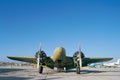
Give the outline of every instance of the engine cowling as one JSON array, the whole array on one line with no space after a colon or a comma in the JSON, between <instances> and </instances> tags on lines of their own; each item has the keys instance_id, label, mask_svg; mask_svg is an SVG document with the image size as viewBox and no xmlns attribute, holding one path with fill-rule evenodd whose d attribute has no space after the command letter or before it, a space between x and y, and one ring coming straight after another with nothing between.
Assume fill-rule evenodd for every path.
<instances>
[{"instance_id":1,"label":"engine cowling","mask_svg":"<svg viewBox=\"0 0 120 80\"><path fill-rule=\"evenodd\" d=\"M78 57L79 53L79 51L76 51L73 55L74 64L75 63L77 63L77 59L80 57ZM81 54L81 55L82 60L85 56L83 52L80 52Z\"/></svg>"},{"instance_id":2,"label":"engine cowling","mask_svg":"<svg viewBox=\"0 0 120 80\"><path fill-rule=\"evenodd\" d=\"M47 57L46 53L43 51L40 51L36 52L36 53L35 57L37 62L38 55L39 53L40 59L40 63L44 64L45 60Z\"/></svg>"}]
</instances>

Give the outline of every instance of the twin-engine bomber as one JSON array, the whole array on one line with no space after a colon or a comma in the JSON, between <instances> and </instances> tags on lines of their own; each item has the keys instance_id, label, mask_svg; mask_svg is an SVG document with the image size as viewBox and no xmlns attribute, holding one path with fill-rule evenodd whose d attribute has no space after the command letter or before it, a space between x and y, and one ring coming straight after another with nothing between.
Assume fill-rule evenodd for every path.
<instances>
[{"instance_id":1,"label":"twin-engine bomber","mask_svg":"<svg viewBox=\"0 0 120 80\"><path fill-rule=\"evenodd\" d=\"M43 67L46 66L52 69L57 68L57 71L70 70L68 69L76 68L76 73L79 74L80 74L81 67L87 66L87 64L99 62L102 62L111 60L114 58L93 58L85 57L84 53L80 50L80 46L78 47L78 51L76 51L73 55L73 57L66 56L66 52L64 48L62 47L57 47L54 51L54 52L53 56L49 57L46 55L45 51L42 50L42 46L40 46L40 48L36 53L34 57L24 57L10 56L6 56L10 59L20 61L26 62L30 63L37 64L38 71L41 75L43 72Z\"/></svg>"}]
</instances>

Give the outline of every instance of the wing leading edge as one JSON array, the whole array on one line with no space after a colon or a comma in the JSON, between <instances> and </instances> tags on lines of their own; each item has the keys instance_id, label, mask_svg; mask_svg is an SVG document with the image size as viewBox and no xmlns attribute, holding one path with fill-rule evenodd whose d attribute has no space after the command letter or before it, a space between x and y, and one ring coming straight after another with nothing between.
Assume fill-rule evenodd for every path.
<instances>
[{"instance_id":1,"label":"wing leading edge","mask_svg":"<svg viewBox=\"0 0 120 80\"><path fill-rule=\"evenodd\" d=\"M28 57L20 56L22 57L12 56L7 56L7 58L18 61L26 62L36 64L36 58L34 57ZM54 63L50 57L47 57L45 61L45 66L46 66L53 69L54 67Z\"/></svg>"},{"instance_id":2,"label":"wing leading edge","mask_svg":"<svg viewBox=\"0 0 120 80\"><path fill-rule=\"evenodd\" d=\"M18 61L26 62L30 63L34 63L35 64L36 63L36 59L33 57L29 57L19 56L21 57L13 56L7 56L7 58Z\"/></svg>"}]
</instances>

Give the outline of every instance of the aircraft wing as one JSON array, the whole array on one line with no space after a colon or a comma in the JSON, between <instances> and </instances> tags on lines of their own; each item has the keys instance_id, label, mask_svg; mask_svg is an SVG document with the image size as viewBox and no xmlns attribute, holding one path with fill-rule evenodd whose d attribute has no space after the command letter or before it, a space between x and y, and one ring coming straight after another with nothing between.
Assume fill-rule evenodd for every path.
<instances>
[{"instance_id":1,"label":"aircraft wing","mask_svg":"<svg viewBox=\"0 0 120 80\"><path fill-rule=\"evenodd\" d=\"M14 56L7 56L7 58L18 61L26 62L36 64L37 62L36 63L36 58L34 57L28 57L20 56L22 57ZM50 57L47 57L45 61L45 66L46 66L53 69L54 67L54 63Z\"/></svg>"},{"instance_id":2,"label":"aircraft wing","mask_svg":"<svg viewBox=\"0 0 120 80\"><path fill-rule=\"evenodd\" d=\"M86 66L91 63L102 62L108 61L114 59L112 58L84 58L82 61L82 65L83 67ZM66 57L66 68L69 69L75 68L74 64L73 57Z\"/></svg>"},{"instance_id":3,"label":"aircraft wing","mask_svg":"<svg viewBox=\"0 0 120 80\"><path fill-rule=\"evenodd\" d=\"M112 60L114 58L85 58L81 61L83 61L83 66L87 66L87 64L100 62L103 62Z\"/></svg>"},{"instance_id":4,"label":"aircraft wing","mask_svg":"<svg viewBox=\"0 0 120 80\"><path fill-rule=\"evenodd\" d=\"M66 57L66 64L65 62L66 66L65 64L66 68L66 69L70 69L75 68L74 64L73 57Z\"/></svg>"},{"instance_id":5,"label":"aircraft wing","mask_svg":"<svg viewBox=\"0 0 120 80\"><path fill-rule=\"evenodd\" d=\"M33 57L29 57L19 56L21 57L15 56L7 56L7 58L18 61L26 62L31 63L36 63L36 59Z\"/></svg>"},{"instance_id":6,"label":"aircraft wing","mask_svg":"<svg viewBox=\"0 0 120 80\"><path fill-rule=\"evenodd\" d=\"M112 58L84 58L82 61L82 65L83 67L88 65L87 64L99 62L103 62L108 61L114 59ZM36 64L36 60L35 57L22 57L10 56L6 56L10 59L24 62L32 63ZM73 57L66 57L66 66L65 64L66 68L66 69L70 69L75 68L74 64ZM54 67L54 63L50 57L46 57L48 58L45 60L45 65L53 69Z\"/></svg>"}]
</instances>

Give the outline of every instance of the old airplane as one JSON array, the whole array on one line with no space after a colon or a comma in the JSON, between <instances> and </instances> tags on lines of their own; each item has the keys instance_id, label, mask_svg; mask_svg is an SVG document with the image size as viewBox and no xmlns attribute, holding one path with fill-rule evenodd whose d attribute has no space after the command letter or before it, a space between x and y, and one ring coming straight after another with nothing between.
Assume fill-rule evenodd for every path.
<instances>
[{"instance_id":1,"label":"old airplane","mask_svg":"<svg viewBox=\"0 0 120 80\"><path fill-rule=\"evenodd\" d=\"M83 66L87 66L87 64L98 62L102 62L111 60L114 58L93 58L85 57L84 53L80 50L80 46L78 47L78 51L75 52L72 57L66 56L66 52L64 48L62 47L57 47L54 51L54 52L53 56L49 57L48 57L44 51L42 50L42 46L40 46L40 48L36 53L34 57L24 57L10 56L6 56L10 59L20 61L27 62L35 64L37 64L37 67L40 74L43 73L43 66L46 66L52 69L54 69L56 67L58 71L61 71L65 69L67 70L69 69L76 68L76 73L79 74L80 74L80 70L82 66L85 67Z\"/></svg>"}]
</instances>

